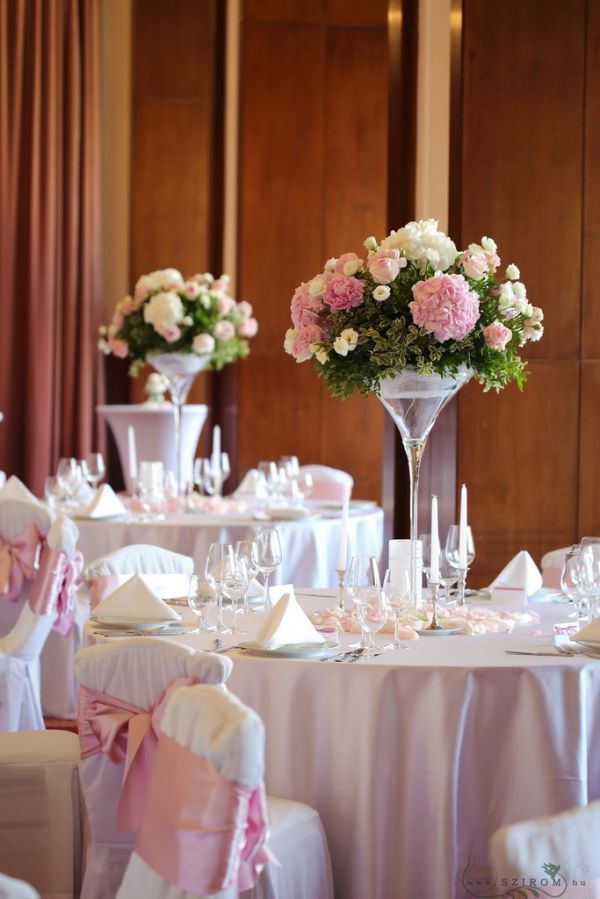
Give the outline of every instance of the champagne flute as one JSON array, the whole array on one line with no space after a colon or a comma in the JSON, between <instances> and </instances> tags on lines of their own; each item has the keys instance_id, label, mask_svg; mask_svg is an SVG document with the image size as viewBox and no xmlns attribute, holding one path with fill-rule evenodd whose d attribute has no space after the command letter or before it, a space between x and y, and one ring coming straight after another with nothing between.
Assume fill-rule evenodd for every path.
<instances>
[{"instance_id":1,"label":"champagne flute","mask_svg":"<svg viewBox=\"0 0 600 899\"><path fill-rule=\"evenodd\" d=\"M217 607L217 595L213 586L205 578L193 574L190 578L188 592L188 605L198 617L198 626L195 632L208 632L216 630L216 626L208 623L205 618L206 613Z\"/></svg>"},{"instance_id":2,"label":"champagne flute","mask_svg":"<svg viewBox=\"0 0 600 899\"><path fill-rule=\"evenodd\" d=\"M404 570L402 572L400 583L392 583L389 568L385 573L383 587L387 600L388 607L394 618L394 640L391 648L398 649L407 649L406 644L401 642L399 638L399 626L401 614L411 608L411 592L410 577L408 571Z\"/></svg>"},{"instance_id":3,"label":"champagne flute","mask_svg":"<svg viewBox=\"0 0 600 899\"><path fill-rule=\"evenodd\" d=\"M223 585L225 577L226 565L233 556L233 548L230 544L216 543L211 543L205 565L205 576L209 583L217 591L217 604L218 612L217 631L222 634L226 634L233 633L231 629L226 627L223 618Z\"/></svg>"},{"instance_id":4,"label":"champagne flute","mask_svg":"<svg viewBox=\"0 0 600 899\"><path fill-rule=\"evenodd\" d=\"M278 531L274 528L264 528L259 531L255 538L257 550L257 569L264 577L264 610L272 609L268 587L270 574L278 568L282 560L282 554L280 538Z\"/></svg>"},{"instance_id":5,"label":"champagne flute","mask_svg":"<svg viewBox=\"0 0 600 899\"><path fill-rule=\"evenodd\" d=\"M367 646L368 641L363 612L370 595L374 593L375 589L380 587L380 576L377 561L374 556L356 555L351 558L348 570L347 581L347 587L349 595L357 607L357 616L361 625L362 635L361 646Z\"/></svg>"},{"instance_id":6,"label":"champagne flute","mask_svg":"<svg viewBox=\"0 0 600 899\"><path fill-rule=\"evenodd\" d=\"M245 594L243 606L241 611L246 613L249 609L248 602L248 595L250 585L259 572L258 565L258 549L255 541L251 540L236 541L234 548L236 555L245 561L248 574L248 587Z\"/></svg>"}]
</instances>

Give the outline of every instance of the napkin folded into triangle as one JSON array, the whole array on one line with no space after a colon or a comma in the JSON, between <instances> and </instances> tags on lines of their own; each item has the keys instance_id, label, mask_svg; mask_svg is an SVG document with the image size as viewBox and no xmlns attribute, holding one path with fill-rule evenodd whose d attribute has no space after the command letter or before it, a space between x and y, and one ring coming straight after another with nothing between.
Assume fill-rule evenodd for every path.
<instances>
[{"instance_id":1,"label":"napkin folded into triangle","mask_svg":"<svg viewBox=\"0 0 600 899\"><path fill-rule=\"evenodd\" d=\"M587 625L578 631L579 632L570 638L575 642L596 643L600 646L600 618L595 618Z\"/></svg>"},{"instance_id":2,"label":"napkin folded into triangle","mask_svg":"<svg viewBox=\"0 0 600 899\"><path fill-rule=\"evenodd\" d=\"M12 474L0 490L0 500L16 500L22 502L29 503L38 506L43 506L43 504L25 485L18 477Z\"/></svg>"},{"instance_id":3,"label":"napkin folded into triangle","mask_svg":"<svg viewBox=\"0 0 600 899\"><path fill-rule=\"evenodd\" d=\"M506 565L490 585L494 600L502 601L502 594L506 592L507 598L510 592L520 591L525 598L533 594L542 587L542 576L537 566L528 551L522 550Z\"/></svg>"},{"instance_id":4,"label":"napkin folded into triangle","mask_svg":"<svg viewBox=\"0 0 600 899\"><path fill-rule=\"evenodd\" d=\"M297 601L293 593L285 593L268 615L256 637L253 647L265 650L275 650L285 646L308 644L319 645L325 643L325 639L314 627Z\"/></svg>"},{"instance_id":5,"label":"napkin folded into triangle","mask_svg":"<svg viewBox=\"0 0 600 899\"><path fill-rule=\"evenodd\" d=\"M109 484L103 484L98 488L89 504L84 508L82 516L97 519L127 514L127 510L125 506Z\"/></svg>"},{"instance_id":6,"label":"napkin folded into triangle","mask_svg":"<svg viewBox=\"0 0 600 899\"><path fill-rule=\"evenodd\" d=\"M237 488L234 492L233 496L250 496L259 499L266 499L267 495L267 490L264 475L257 469L251 467L244 476Z\"/></svg>"},{"instance_id":7,"label":"napkin folded into triangle","mask_svg":"<svg viewBox=\"0 0 600 899\"><path fill-rule=\"evenodd\" d=\"M141 575L136 574L110 594L96 606L94 613L96 619L100 621L122 622L124 624L139 624L144 623L177 621L181 620L181 615L173 608L166 603L150 588Z\"/></svg>"}]
</instances>

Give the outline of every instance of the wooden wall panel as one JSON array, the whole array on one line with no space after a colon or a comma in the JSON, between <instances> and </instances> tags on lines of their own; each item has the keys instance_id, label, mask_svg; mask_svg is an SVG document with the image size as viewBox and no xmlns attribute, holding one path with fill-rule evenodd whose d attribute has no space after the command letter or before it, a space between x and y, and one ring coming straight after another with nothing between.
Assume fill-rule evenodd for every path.
<instances>
[{"instance_id":1,"label":"wooden wall panel","mask_svg":"<svg viewBox=\"0 0 600 899\"><path fill-rule=\"evenodd\" d=\"M579 445L581 266L582 245L585 64L585 0L573 0L566 18L563 6L538 0L482 4L475 0L463 0L462 230L457 239L464 245L488 233L497 240L504 264L516 261L532 302L544 308L546 332L539 344L527 346L531 376L523 394L511 387L498 396L483 394L477 385L470 385L459 394L458 480L470 486L470 513L478 546L473 574L474 583L487 583L517 550L527 548L538 562L544 551L575 541L577 534Z\"/></svg>"},{"instance_id":2,"label":"wooden wall panel","mask_svg":"<svg viewBox=\"0 0 600 899\"><path fill-rule=\"evenodd\" d=\"M371 4L370 18L377 9L378 26L356 24L351 15L358 13L351 3L344 26L343 5L289 0L283 4L246 2L242 33L240 120L241 125L239 254L239 293L254 303L261 328L251 355L239 370L239 450L241 471L263 458L276 458L283 453L297 452L303 462L318 462L350 470L356 479L355 495L380 498L383 411L375 399L354 398L343 403L332 400L309 363L298 365L281 350L285 331L290 326L289 307L294 288L321 270L326 259L350 249L360 253L362 240L372 233L381 235L385 232L387 62L386 3Z\"/></svg>"}]
</instances>

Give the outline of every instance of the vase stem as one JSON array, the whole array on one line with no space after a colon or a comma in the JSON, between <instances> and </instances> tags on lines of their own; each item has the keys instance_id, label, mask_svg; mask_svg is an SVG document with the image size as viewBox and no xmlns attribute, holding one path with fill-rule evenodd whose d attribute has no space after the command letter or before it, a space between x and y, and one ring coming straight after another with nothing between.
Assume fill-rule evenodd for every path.
<instances>
[{"instance_id":1,"label":"vase stem","mask_svg":"<svg viewBox=\"0 0 600 899\"><path fill-rule=\"evenodd\" d=\"M418 508L420 467L427 439L418 440L405 438L402 442L408 459L410 491L410 529L411 551L411 590L413 607L416 607L419 595L418 584L422 575L418 565L417 551L418 529Z\"/></svg>"},{"instance_id":2,"label":"vase stem","mask_svg":"<svg viewBox=\"0 0 600 899\"><path fill-rule=\"evenodd\" d=\"M171 375L167 374L172 404L174 408L175 442L177 495L180 496L184 492L182 484L181 443L181 411L187 397L195 376Z\"/></svg>"}]
</instances>

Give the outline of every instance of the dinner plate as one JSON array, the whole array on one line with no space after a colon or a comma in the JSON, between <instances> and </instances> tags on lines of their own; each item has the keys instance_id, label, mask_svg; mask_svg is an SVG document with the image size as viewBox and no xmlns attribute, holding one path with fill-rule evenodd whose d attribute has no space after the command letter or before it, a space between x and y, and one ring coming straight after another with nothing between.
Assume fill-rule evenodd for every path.
<instances>
[{"instance_id":1,"label":"dinner plate","mask_svg":"<svg viewBox=\"0 0 600 899\"><path fill-rule=\"evenodd\" d=\"M317 513L304 507L275 507L267 507L266 512L267 517L273 520L292 521L303 520L317 517Z\"/></svg>"},{"instance_id":2,"label":"dinner plate","mask_svg":"<svg viewBox=\"0 0 600 899\"><path fill-rule=\"evenodd\" d=\"M340 501L334 500L314 500L312 503L314 507L319 509L333 512L337 511L341 512L344 504ZM349 510L360 511L365 511L374 509L377 505L376 501L368 500L360 500L356 499L349 502Z\"/></svg>"},{"instance_id":3,"label":"dinner plate","mask_svg":"<svg viewBox=\"0 0 600 899\"><path fill-rule=\"evenodd\" d=\"M89 618L93 625L102 629L111 629L126 630L135 629L141 631L151 631L157 629L165 629L176 626L181 626L182 622L182 616L176 619L165 619L145 621L140 621L132 620L128 621L120 619L98 619L94 617Z\"/></svg>"},{"instance_id":4,"label":"dinner plate","mask_svg":"<svg viewBox=\"0 0 600 899\"><path fill-rule=\"evenodd\" d=\"M249 643L245 644L241 644L241 649L245 655L265 657L308 659L321 659L330 657L339 653L339 644L328 641L326 643L317 645L313 644L296 644L284 646L273 650L266 650Z\"/></svg>"},{"instance_id":5,"label":"dinner plate","mask_svg":"<svg viewBox=\"0 0 600 899\"><path fill-rule=\"evenodd\" d=\"M421 636L444 636L455 635L464 633L461 628L453 627L455 628L442 628L438 630L430 630L426 628L422 629L416 632Z\"/></svg>"}]
</instances>

